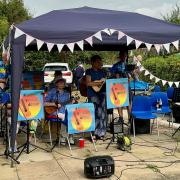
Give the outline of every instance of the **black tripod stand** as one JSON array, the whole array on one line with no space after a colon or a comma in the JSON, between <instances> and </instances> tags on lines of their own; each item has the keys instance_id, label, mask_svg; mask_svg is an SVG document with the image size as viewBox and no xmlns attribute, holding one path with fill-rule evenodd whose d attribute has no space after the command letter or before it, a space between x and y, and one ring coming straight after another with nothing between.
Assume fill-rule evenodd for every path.
<instances>
[{"instance_id":1,"label":"black tripod stand","mask_svg":"<svg viewBox=\"0 0 180 180\"><path fill-rule=\"evenodd\" d=\"M176 129L172 136L173 138L175 134L179 131L180 131L180 127Z\"/></svg>"},{"instance_id":2,"label":"black tripod stand","mask_svg":"<svg viewBox=\"0 0 180 180\"><path fill-rule=\"evenodd\" d=\"M124 123L124 121L122 117L116 117L118 118L114 118L111 123L110 125L110 129L112 133L112 135L111 139L106 148L107 149L108 149L110 145L114 142L117 137L118 134L123 134L124 132L124 125L128 126L129 128L128 124Z\"/></svg>"},{"instance_id":3,"label":"black tripod stand","mask_svg":"<svg viewBox=\"0 0 180 180\"><path fill-rule=\"evenodd\" d=\"M9 139L9 131L8 127L7 112L7 103L2 106L2 109L4 105L5 109L5 116L4 114L5 122L5 143L6 147L3 155L2 153L0 156L6 156L6 159L8 159L8 157L9 157L18 164L20 164L20 162L18 160L11 156L11 151L9 149L10 145L8 144L10 144ZM1 112L2 114L2 111ZM2 118L2 115L1 116ZM1 120L2 122L2 119Z\"/></svg>"},{"instance_id":4,"label":"black tripod stand","mask_svg":"<svg viewBox=\"0 0 180 180\"><path fill-rule=\"evenodd\" d=\"M27 155L28 154L38 148L39 149L43 150L47 152L49 152L49 150L43 148L31 143L29 140L30 131L29 126L29 120L27 120L27 135L26 142L22 145L19 147L18 146L18 150L21 149L21 150L17 157L16 158L17 161L18 159L22 153L26 150ZM30 145L36 148L34 149L31 151L30 151L29 147Z\"/></svg>"}]
</instances>

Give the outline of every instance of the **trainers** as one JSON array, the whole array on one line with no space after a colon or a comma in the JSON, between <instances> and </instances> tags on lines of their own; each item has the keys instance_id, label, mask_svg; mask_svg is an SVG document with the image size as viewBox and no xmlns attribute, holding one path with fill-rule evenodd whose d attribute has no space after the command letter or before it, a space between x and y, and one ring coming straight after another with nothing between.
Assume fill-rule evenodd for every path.
<instances>
[{"instance_id":1,"label":"trainers","mask_svg":"<svg viewBox=\"0 0 180 180\"><path fill-rule=\"evenodd\" d=\"M72 136L70 137L69 138L70 145L75 145L75 142Z\"/></svg>"},{"instance_id":2,"label":"trainers","mask_svg":"<svg viewBox=\"0 0 180 180\"><path fill-rule=\"evenodd\" d=\"M62 145L66 145L66 138L64 137L60 137L60 142Z\"/></svg>"}]
</instances>

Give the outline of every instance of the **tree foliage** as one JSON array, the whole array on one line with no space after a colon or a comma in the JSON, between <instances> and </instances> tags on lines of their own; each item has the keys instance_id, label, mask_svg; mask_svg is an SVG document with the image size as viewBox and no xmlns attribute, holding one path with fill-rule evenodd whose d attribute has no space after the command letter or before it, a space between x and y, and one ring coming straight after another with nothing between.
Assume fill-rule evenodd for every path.
<instances>
[{"instance_id":1,"label":"tree foliage","mask_svg":"<svg viewBox=\"0 0 180 180\"><path fill-rule=\"evenodd\" d=\"M180 24L180 6L177 4L172 10L171 12L164 16L163 15L163 19L169 22L177 24Z\"/></svg>"},{"instance_id":2,"label":"tree foliage","mask_svg":"<svg viewBox=\"0 0 180 180\"><path fill-rule=\"evenodd\" d=\"M27 20L31 18L31 14L30 14L28 9L24 6L23 0L0 0L0 43L8 33L9 26L14 23L16 24L21 22L25 20Z\"/></svg>"}]
</instances>

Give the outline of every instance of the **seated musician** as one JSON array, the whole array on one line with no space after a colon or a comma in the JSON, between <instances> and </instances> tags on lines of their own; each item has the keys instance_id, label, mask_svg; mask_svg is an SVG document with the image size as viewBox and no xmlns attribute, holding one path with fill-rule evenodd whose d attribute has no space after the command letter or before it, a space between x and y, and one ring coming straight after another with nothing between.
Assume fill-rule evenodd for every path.
<instances>
[{"instance_id":1,"label":"seated musician","mask_svg":"<svg viewBox=\"0 0 180 180\"><path fill-rule=\"evenodd\" d=\"M54 82L56 87L51 89L48 93L45 99L45 106L49 106L54 107L55 111L51 114L49 115L56 116L58 115L58 118L62 120L62 121L65 120L65 104L69 104L67 103L70 102L70 93L65 91L64 89L66 84L66 80L62 78L57 78L55 82ZM60 133L61 137L61 143L65 144L66 142L66 137L68 136L66 131L66 127L62 122L61 127ZM71 144L74 144L74 141L71 135L69 139L69 140Z\"/></svg>"},{"instance_id":2,"label":"seated musician","mask_svg":"<svg viewBox=\"0 0 180 180\"><path fill-rule=\"evenodd\" d=\"M122 49L119 53L118 62L113 65L111 69L112 78L130 78L130 77L128 73L129 72L126 72L125 68L127 63L128 55L128 50L126 49ZM127 106L128 114L128 119L130 118L131 106L131 94L129 89L129 94L130 100L128 108ZM118 110L119 117L123 119L123 108L121 107L119 107Z\"/></svg>"},{"instance_id":3,"label":"seated musician","mask_svg":"<svg viewBox=\"0 0 180 180\"><path fill-rule=\"evenodd\" d=\"M95 111L95 119L96 123L95 127L94 140L99 139L103 139L105 135L106 131L106 111L105 96L105 92L99 91L101 92L95 92L93 89L94 86L100 86L104 83L103 81L99 82L94 82L97 80L101 80L102 78L106 78L106 72L102 70L102 60L100 56L96 55L95 55L91 57L91 62L92 68L86 70L86 76L87 90L88 98L89 102L90 102L94 103Z\"/></svg>"}]
</instances>

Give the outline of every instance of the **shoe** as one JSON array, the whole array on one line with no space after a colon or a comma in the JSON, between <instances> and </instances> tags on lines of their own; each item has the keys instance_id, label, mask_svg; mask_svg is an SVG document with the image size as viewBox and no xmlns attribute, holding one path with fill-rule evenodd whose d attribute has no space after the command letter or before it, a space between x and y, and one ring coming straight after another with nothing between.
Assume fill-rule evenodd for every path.
<instances>
[{"instance_id":1,"label":"shoe","mask_svg":"<svg viewBox=\"0 0 180 180\"><path fill-rule=\"evenodd\" d=\"M69 137L69 141L70 145L75 145L75 141L74 141L73 137Z\"/></svg>"},{"instance_id":2,"label":"shoe","mask_svg":"<svg viewBox=\"0 0 180 180\"><path fill-rule=\"evenodd\" d=\"M62 145L66 145L66 138L64 137L60 137L60 142Z\"/></svg>"}]
</instances>

